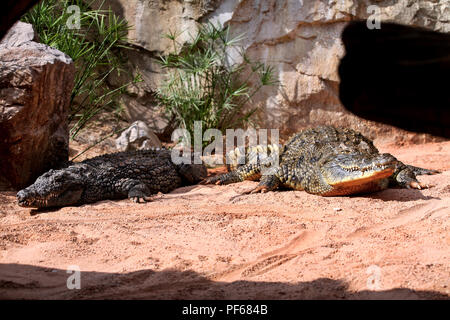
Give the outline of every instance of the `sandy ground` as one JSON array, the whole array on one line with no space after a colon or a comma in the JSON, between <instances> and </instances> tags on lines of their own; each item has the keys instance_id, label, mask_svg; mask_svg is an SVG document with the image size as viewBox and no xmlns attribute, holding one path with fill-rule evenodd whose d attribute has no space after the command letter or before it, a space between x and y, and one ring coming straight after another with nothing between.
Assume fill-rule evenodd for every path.
<instances>
[{"instance_id":1,"label":"sandy ground","mask_svg":"<svg viewBox=\"0 0 450 320\"><path fill-rule=\"evenodd\" d=\"M421 181L436 185L428 190L391 189L365 196L323 198L298 191L273 192L235 197L238 193L254 186L254 181L225 186L195 186L180 188L149 203L135 204L129 201L105 201L94 204L36 213L17 206L13 192L0 193L0 298L65 299L107 298L192 299L394 299L449 299L450 293L450 141L398 147L393 145L379 148L384 152L390 152L407 163L442 170L443 174L419 177ZM67 281L73 265L79 266L81 289L68 290Z\"/></svg>"}]
</instances>

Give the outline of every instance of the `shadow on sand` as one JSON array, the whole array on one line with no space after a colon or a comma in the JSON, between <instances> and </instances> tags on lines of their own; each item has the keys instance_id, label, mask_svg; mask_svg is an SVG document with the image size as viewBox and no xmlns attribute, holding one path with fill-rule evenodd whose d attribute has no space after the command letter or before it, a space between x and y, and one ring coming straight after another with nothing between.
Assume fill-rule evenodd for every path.
<instances>
[{"instance_id":1,"label":"shadow on sand","mask_svg":"<svg viewBox=\"0 0 450 320\"><path fill-rule=\"evenodd\" d=\"M440 200L440 198L429 196L423 195L422 191L414 189L396 188L391 188L378 192L370 194L364 195L365 197L373 199L377 199L385 201L397 201L404 202L420 200L430 200L435 199Z\"/></svg>"},{"instance_id":2,"label":"shadow on sand","mask_svg":"<svg viewBox=\"0 0 450 320\"><path fill-rule=\"evenodd\" d=\"M86 271L81 271L80 278L81 289L68 290L67 281L71 275L65 270L17 264L0 264L0 299L450 299L449 295L433 291L419 291L406 288L397 288L389 290L375 291L364 290L356 292L349 290L348 285L343 281L326 278L319 278L315 280L295 283L247 281L224 282L211 280L200 274L192 271L162 270L164 271L144 270L126 273L109 273Z\"/></svg>"}]
</instances>

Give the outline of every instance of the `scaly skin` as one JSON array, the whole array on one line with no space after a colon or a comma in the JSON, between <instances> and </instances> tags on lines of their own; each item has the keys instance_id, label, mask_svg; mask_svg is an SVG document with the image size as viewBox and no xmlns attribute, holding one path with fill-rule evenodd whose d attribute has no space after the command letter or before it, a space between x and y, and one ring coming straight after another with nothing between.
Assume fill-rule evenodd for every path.
<instances>
[{"instance_id":1,"label":"scaly skin","mask_svg":"<svg viewBox=\"0 0 450 320\"><path fill-rule=\"evenodd\" d=\"M323 196L334 196L358 194L379 191L385 189L390 185L396 185L401 187L421 189L429 187L417 180L415 175L426 174L435 174L439 171L419 168L404 164L388 153L380 154L372 142L361 134L350 129L339 129L329 126L323 126L315 128L304 130L290 138L281 150L279 156L273 154L266 158L252 157L257 160L239 167L231 172L204 180L203 184L227 184L247 180L260 180L259 186L245 193L266 192L281 187L285 187ZM273 166L270 162L275 159L279 161L278 165Z\"/></svg>"},{"instance_id":2,"label":"scaly skin","mask_svg":"<svg viewBox=\"0 0 450 320\"><path fill-rule=\"evenodd\" d=\"M35 183L17 193L18 204L25 207L41 208L48 207L58 207L83 204L108 199L121 199L128 198L136 202L140 202L140 200L149 201L149 196L159 192L166 193L180 186L199 182L207 176L207 171L205 165L189 164L175 165L171 160L171 151L164 149L114 153L100 156L77 163L73 163L68 167L58 170L51 170L39 177Z\"/></svg>"}]
</instances>

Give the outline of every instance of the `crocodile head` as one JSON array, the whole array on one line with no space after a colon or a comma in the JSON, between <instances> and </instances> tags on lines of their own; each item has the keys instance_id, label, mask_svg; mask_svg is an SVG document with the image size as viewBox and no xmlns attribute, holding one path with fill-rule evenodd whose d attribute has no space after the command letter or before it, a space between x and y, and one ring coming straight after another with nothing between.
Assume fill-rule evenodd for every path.
<instances>
[{"instance_id":1,"label":"crocodile head","mask_svg":"<svg viewBox=\"0 0 450 320\"><path fill-rule=\"evenodd\" d=\"M394 173L398 160L390 154L382 154L370 155L366 153L353 153L344 153L330 156L324 160L320 167L321 173L324 181L332 188L323 194L324 196L345 195L374 191L384 188L388 182L386 178L390 177Z\"/></svg>"},{"instance_id":2,"label":"crocodile head","mask_svg":"<svg viewBox=\"0 0 450 320\"><path fill-rule=\"evenodd\" d=\"M81 168L73 167L59 170L51 170L38 177L36 181L33 184L17 193L18 204L23 207L41 208L65 206L75 204L79 201L83 192L83 182Z\"/></svg>"}]
</instances>

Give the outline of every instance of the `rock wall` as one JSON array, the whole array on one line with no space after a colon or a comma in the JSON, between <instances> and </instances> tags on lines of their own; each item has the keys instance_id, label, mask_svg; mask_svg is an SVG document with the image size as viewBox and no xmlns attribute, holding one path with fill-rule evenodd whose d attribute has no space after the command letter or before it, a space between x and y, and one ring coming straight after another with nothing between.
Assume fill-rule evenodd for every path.
<instances>
[{"instance_id":1,"label":"rock wall","mask_svg":"<svg viewBox=\"0 0 450 320\"><path fill-rule=\"evenodd\" d=\"M0 44L0 189L19 189L31 184L38 175L51 168L55 168L68 161L68 125L67 120L70 97L73 84L74 68L72 61L67 55L55 49L32 41L34 34L31 25L19 21Z\"/></svg>"},{"instance_id":2,"label":"rock wall","mask_svg":"<svg viewBox=\"0 0 450 320\"><path fill-rule=\"evenodd\" d=\"M340 34L348 21L367 18L374 13L369 6L376 5L379 10L381 20L387 20L409 25L422 26L442 32L450 32L450 2L446 0L381 0L377 1L357 0L247 0L191 1L109 0L114 10L134 25L134 30L130 31L130 38L139 50L130 53L130 63L143 74L144 82L132 90L134 96L126 98L124 102L131 120L157 120L152 129L161 130L165 123L159 110L155 109L151 94L161 80L161 72L154 60L155 56L169 52L170 42L161 36L169 31L182 32L179 41L187 40L189 33L195 34L197 22L216 21L229 24L234 34L246 34L244 45L246 54L273 66L281 86L266 89L255 97L254 103L261 107L257 116L260 127L279 128L282 136L286 136L302 128L322 124L352 127L374 138L395 136L397 140L425 139L425 135L409 134L391 127L362 120L343 109L338 97L339 80L336 68L344 52Z\"/></svg>"}]
</instances>

